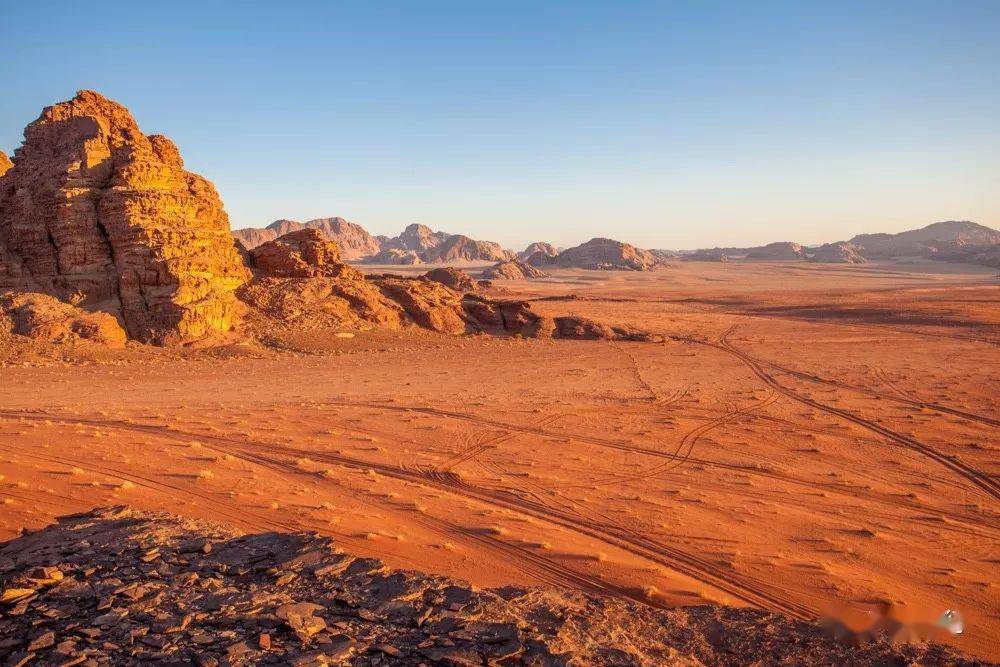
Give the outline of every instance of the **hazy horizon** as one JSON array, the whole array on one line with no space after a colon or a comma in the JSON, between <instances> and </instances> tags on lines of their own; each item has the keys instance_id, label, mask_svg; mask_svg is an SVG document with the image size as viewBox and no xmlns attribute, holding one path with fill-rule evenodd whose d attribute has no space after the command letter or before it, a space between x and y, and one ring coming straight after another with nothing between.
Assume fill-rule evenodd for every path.
<instances>
[{"instance_id":1,"label":"hazy horizon","mask_svg":"<svg viewBox=\"0 0 1000 667\"><path fill-rule=\"evenodd\" d=\"M968 220L1000 228L1000 22L1000 5L994 2L840 3L825 7L778 1L764 4L636 3L623 7L588 3L510 4L495 7L449 3L388 7L304 2L291 9L252 3L233 9L181 1L167 10L112 2L98 13L77 4L56 2L43 16L28 4L4 2L1 33L9 66L0 73L0 149L11 154L40 110L89 87L129 107L145 132L166 134L177 143L188 167L216 184L235 228L263 227L277 219L347 218L375 234L397 235L410 222L518 248L538 239L569 247L595 236L610 236L648 249L747 246L783 240L812 244L844 240L863 232L900 232L943 220Z\"/></svg>"}]
</instances>

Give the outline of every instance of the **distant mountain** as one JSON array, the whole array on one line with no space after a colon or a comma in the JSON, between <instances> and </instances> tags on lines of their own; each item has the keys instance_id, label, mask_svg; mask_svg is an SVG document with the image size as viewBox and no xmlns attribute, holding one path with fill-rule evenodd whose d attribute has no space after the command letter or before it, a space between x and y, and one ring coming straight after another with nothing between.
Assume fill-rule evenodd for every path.
<instances>
[{"instance_id":1,"label":"distant mountain","mask_svg":"<svg viewBox=\"0 0 1000 667\"><path fill-rule=\"evenodd\" d=\"M547 255L544 251L536 251L526 261L533 266L553 266L599 270L625 270L648 271L660 264L660 260L650 252L622 242L606 238L594 238L578 246L566 249L554 256Z\"/></svg>"},{"instance_id":2,"label":"distant mountain","mask_svg":"<svg viewBox=\"0 0 1000 667\"><path fill-rule=\"evenodd\" d=\"M303 223L297 221L284 219L278 220L263 228L252 228L236 230L232 233L247 249L251 249L285 234L303 229L317 229L328 239L337 243L344 259L356 259L378 253L381 245L363 227L339 217L314 219Z\"/></svg>"},{"instance_id":3,"label":"distant mountain","mask_svg":"<svg viewBox=\"0 0 1000 667\"><path fill-rule=\"evenodd\" d=\"M482 261L500 262L515 259L514 253L504 249L497 243L490 241L479 241L464 235L435 231L424 225L411 224L397 237L384 239L381 243L382 252L397 251L397 256L406 258L406 263L413 263L411 253L415 254L422 263ZM379 258L387 258L387 255L380 255Z\"/></svg>"},{"instance_id":4,"label":"distant mountain","mask_svg":"<svg viewBox=\"0 0 1000 667\"><path fill-rule=\"evenodd\" d=\"M522 252L518 253L517 258L518 261L524 262L536 252L541 252L546 255L550 256L554 256L558 254L556 247L549 243L545 242L534 242L527 246Z\"/></svg>"},{"instance_id":5,"label":"distant mountain","mask_svg":"<svg viewBox=\"0 0 1000 667\"><path fill-rule=\"evenodd\" d=\"M945 221L935 223L919 229L893 234L886 233L862 234L851 238L849 242L858 247L862 255L868 258L888 258L926 255L939 245L955 243L967 246L987 246L1000 244L1000 232L971 221Z\"/></svg>"},{"instance_id":6,"label":"distant mountain","mask_svg":"<svg viewBox=\"0 0 1000 667\"><path fill-rule=\"evenodd\" d=\"M779 261L806 259L806 255L801 245L793 242L775 242L756 248L751 248L747 254L748 259Z\"/></svg>"},{"instance_id":7,"label":"distant mountain","mask_svg":"<svg viewBox=\"0 0 1000 667\"><path fill-rule=\"evenodd\" d=\"M808 259L813 262L834 263L840 263L861 264L866 262L858 247L851 243L842 241L840 242L825 244L812 249Z\"/></svg>"}]
</instances>

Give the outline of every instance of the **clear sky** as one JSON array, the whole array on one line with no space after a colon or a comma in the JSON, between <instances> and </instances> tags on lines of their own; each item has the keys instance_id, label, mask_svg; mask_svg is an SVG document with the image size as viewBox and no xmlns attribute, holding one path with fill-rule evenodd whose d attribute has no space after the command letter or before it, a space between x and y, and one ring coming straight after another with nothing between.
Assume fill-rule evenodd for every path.
<instances>
[{"instance_id":1,"label":"clear sky","mask_svg":"<svg viewBox=\"0 0 1000 667\"><path fill-rule=\"evenodd\" d=\"M600 234L650 247L683 248L793 240L807 243L840 240L865 231L898 231L945 219L969 219L1000 228L1000 0L644 2L401 1L397 2L106 2L0 0L0 149L11 153L40 109L90 87L130 107L144 131L169 135L178 144L189 168L215 182L235 227L262 226L277 218L348 217L376 233L395 234L411 221L519 247L536 239L570 246Z\"/></svg>"}]
</instances>

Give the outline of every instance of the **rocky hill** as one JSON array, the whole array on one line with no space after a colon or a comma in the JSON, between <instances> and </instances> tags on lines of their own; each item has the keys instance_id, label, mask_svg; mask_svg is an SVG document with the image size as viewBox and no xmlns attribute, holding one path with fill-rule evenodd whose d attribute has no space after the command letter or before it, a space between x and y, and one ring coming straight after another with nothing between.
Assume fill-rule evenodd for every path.
<instances>
[{"instance_id":1,"label":"rocky hill","mask_svg":"<svg viewBox=\"0 0 1000 667\"><path fill-rule=\"evenodd\" d=\"M552 266L598 270L629 270L644 271L653 270L661 261L651 253L626 243L606 238L595 238L578 246L566 249L554 256L550 256L543 251L536 251L525 262L537 267Z\"/></svg>"},{"instance_id":2,"label":"rocky hill","mask_svg":"<svg viewBox=\"0 0 1000 667\"><path fill-rule=\"evenodd\" d=\"M405 263L418 263L409 260L414 254L422 263L433 263L475 261L502 261L514 258L513 253L502 248L499 244L489 241L479 241L464 235L433 231L429 227L418 224L410 224L399 236L383 240L381 244L381 254L371 259L372 263L382 260L391 259L395 256L391 254L394 250L396 257L405 258Z\"/></svg>"},{"instance_id":3,"label":"rocky hill","mask_svg":"<svg viewBox=\"0 0 1000 667\"><path fill-rule=\"evenodd\" d=\"M832 640L819 626L758 610L708 606L661 610L632 601L561 590L514 587L482 590L459 580L388 568L379 560L354 556L339 549L332 539L304 533L240 534L223 525L118 507L60 518L57 524L0 545L0 657L7 665L144 664L248 665L642 665L682 666L767 664L936 665L977 665L943 645L893 646L881 640L856 648Z\"/></svg>"},{"instance_id":4,"label":"rocky hill","mask_svg":"<svg viewBox=\"0 0 1000 667\"><path fill-rule=\"evenodd\" d=\"M945 221L931 224L922 228L894 234L883 233L858 235L849 240L866 258L890 258L908 256L922 256L928 254L930 249L942 244L957 243L967 246L987 246L1000 244L1000 231L969 221Z\"/></svg>"},{"instance_id":5,"label":"rocky hill","mask_svg":"<svg viewBox=\"0 0 1000 667\"><path fill-rule=\"evenodd\" d=\"M517 260L523 262L533 255L537 252L541 252L545 255L551 256L555 256L558 254L558 250L552 244L545 242L535 242L528 245L524 250L517 254Z\"/></svg>"},{"instance_id":6,"label":"rocky hill","mask_svg":"<svg viewBox=\"0 0 1000 667\"><path fill-rule=\"evenodd\" d=\"M232 233L248 249L252 249L264 243L294 231L305 229L314 229L320 231L328 240L335 241L347 260L356 259L376 254L381 250L381 244L361 226L339 217L310 219L304 223L286 219L278 220L263 228L249 228L236 230Z\"/></svg>"},{"instance_id":7,"label":"rocky hill","mask_svg":"<svg viewBox=\"0 0 1000 667\"><path fill-rule=\"evenodd\" d=\"M482 274L483 279L496 280L516 280L535 279L547 277L548 274L532 265L521 261L504 261L486 269Z\"/></svg>"},{"instance_id":8,"label":"rocky hill","mask_svg":"<svg viewBox=\"0 0 1000 667\"><path fill-rule=\"evenodd\" d=\"M47 108L24 130L25 142L14 154L13 165L0 179L0 287L42 292L67 300L71 297L120 317L131 338L158 343L185 343L205 339L230 330L240 318L234 291L250 277L230 237L228 219L212 183L185 170L177 147L164 136L144 134L126 108L92 91L81 91L71 100Z\"/></svg>"},{"instance_id":9,"label":"rocky hill","mask_svg":"<svg viewBox=\"0 0 1000 667\"><path fill-rule=\"evenodd\" d=\"M826 244L810 249L808 260L815 262L861 264L866 262L858 247L851 242L839 242Z\"/></svg>"},{"instance_id":10,"label":"rocky hill","mask_svg":"<svg viewBox=\"0 0 1000 667\"><path fill-rule=\"evenodd\" d=\"M759 247L749 249L746 257L749 259L775 261L785 261L805 259L806 254L802 246L797 243L791 242L776 242Z\"/></svg>"}]
</instances>

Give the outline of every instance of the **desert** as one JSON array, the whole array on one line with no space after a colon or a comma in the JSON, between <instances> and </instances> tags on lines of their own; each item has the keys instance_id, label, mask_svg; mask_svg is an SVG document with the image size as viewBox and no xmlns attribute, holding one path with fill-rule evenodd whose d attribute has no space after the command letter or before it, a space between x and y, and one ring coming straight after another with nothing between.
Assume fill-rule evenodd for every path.
<instances>
[{"instance_id":1,"label":"desert","mask_svg":"<svg viewBox=\"0 0 1000 667\"><path fill-rule=\"evenodd\" d=\"M1000 664L1000 154L997 125L1000 11L989 3L762 3L502 3L107 3L100 8L55 0L44 7L10 2L0 10L5 67L0 69L0 662L9 667L493 666L578 667L975 667Z\"/></svg>"},{"instance_id":2,"label":"desert","mask_svg":"<svg viewBox=\"0 0 1000 667\"><path fill-rule=\"evenodd\" d=\"M996 540L998 536L997 367L1000 321L993 268L918 256L854 264L801 261L667 261L628 245L601 238L555 255L543 271L498 278L488 260L453 266L345 264L338 245L317 228L302 227L247 250L208 237L215 269L190 274L183 244L221 223L199 217L171 218L145 241L135 232L156 221L156 204L129 220L127 207L85 208L86 217L32 204L27 218L8 203L41 171L51 184L86 183L85 193L112 186L78 179L75 160L43 169L30 163L57 130L28 130L26 146L3 178L7 288L3 345L0 477L4 619L8 655L95 659L89 634L49 645L19 624L54 606L43 587L73 575L75 566L51 554L17 559L55 529L54 541L74 522L130 545L166 526L163 550L196 520L219 523L205 533L314 535L376 566L456 578L482 590L555 590L544 605L577 604L574 593L627 605L634 622L657 610L762 610L775 616L732 616L726 636L747 644L780 628L799 642L781 649L791 661L808 655L869 665L893 657L965 665L957 655L883 637L852 647L815 624L845 606L863 617L889 607L906 623L927 623L946 610L960 610L966 630L934 637L984 661L997 658ZM367 664L373 654L411 662L445 659L435 636L345 642L297 628L304 621L264 624L273 651L215 636L184 647L194 628L174 632L141 623L143 604L106 596L96 609L136 609L133 631L153 633L127 650L135 660L183 659L195 645L235 663L319 655ZM45 112L38 123L88 127L84 146L114 146L118 135L143 142L125 108L88 91ZM674 640L622 649L625 662L740 663L753 652L722 648L699 617L682 620L706 633L707 648ZM563 637L554 645L518 644L492 658L470 637L472 660L602 660L598 643ZM66 254L88 230L113 229L132 242L84 267L42 259ZM165 261L179 276L162 273L154 304L134 305L131 280L108 261ZM177 298L191 283L223 305L192 309ZM100 172L112 184L144 154L125 143L123 165ZM181 162L151 152L145 157L163 174ZM57 571L14 587L28 565ZM49 228L46 244L25 242L32 224ZM196 176L182 175L188 192L212 194ZM147 561L173 572L154 546ZM366 578L355 595L377 584ZM120 134L104 114L128 129Z\"/></svg>"}]
</instances>

